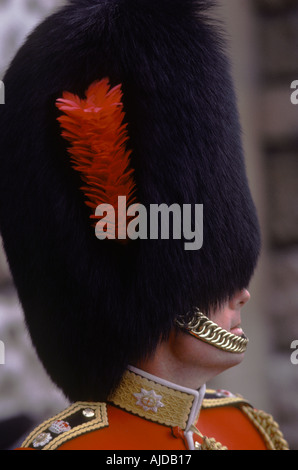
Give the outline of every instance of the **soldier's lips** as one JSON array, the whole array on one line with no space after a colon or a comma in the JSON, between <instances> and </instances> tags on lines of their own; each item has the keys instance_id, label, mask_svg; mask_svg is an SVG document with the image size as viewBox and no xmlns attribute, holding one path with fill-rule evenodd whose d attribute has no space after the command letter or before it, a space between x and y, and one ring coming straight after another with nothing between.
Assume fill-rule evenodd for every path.
<instances>
[{"instance_id":1,"label":"soldier's lips","mask_svg":"<svg viewBox=\"0 0 298 470\"><path fill-rule=\"evenodd\" d=\"M235 326L237 327L233 327L230 331L232 331L230 332L237 336L243 336L244 334L243 330L242 330L241 326Z\"/></svg>"}]
</instances>

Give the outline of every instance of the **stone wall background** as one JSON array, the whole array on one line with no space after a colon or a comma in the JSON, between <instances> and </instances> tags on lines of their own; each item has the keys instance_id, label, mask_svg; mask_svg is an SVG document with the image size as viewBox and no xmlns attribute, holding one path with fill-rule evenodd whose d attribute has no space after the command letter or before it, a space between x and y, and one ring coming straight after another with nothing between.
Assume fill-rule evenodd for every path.
<instances>
[{"instance_id":1,"label":"stone wall background","mask_svg":"<svg viewBox=\"0 0 298 470\"><path fill-rule=\"evenodd\" d=\"M30 429L41 421L63 409L68 404L63 396L50 381L38 359L27 333L23 318L23 313L20 307L3 251L0 243L0 340L4 342L5 348L5 365L0 364L0 449L15 448L15 446ZM7 66L29 32L47 15L62 4L63 0L0 0L0 79L2 78Z\"/></svg>"},{"instance_id":2,"label":"stone wall background","mask_svg":"<svg viewBox=\"0 0 298 470\"><path fill-rule=\"evenodd\" d=\"M243 128L248 172L253 195L258 209L263 235L263 253L251 289L253 304L249 303L244 319L251 346L240 369L234 368L213 381L216 386L225 385L239 391L259 407L271 412L279 423L292 449L298 450L298 366L291 363L291 342L298 339L298 140L298 105L291 104L291 84L298 76L298 0L225 0L218 15L224 18L228 27L235 79Z\"/></svg>"},{"instance_id":3,"label":"stone wall background","mask_svg":"<svg viewBox=\"0 0 298 470\"><path fill-rule=\"evenodd\" d=\"M264 184L266 188L267 204L266 219L269 266L269 282L270 288L266 308L270 332L270 351L272 366L269 370L268 379L270 386L270 396L276 419L280 422L293 448L298 450L298 366L291 363L289 356L291 342L298 339L298 165L298 106L291 103L291 83L298 78L298 0L255 0L254 5L258 29L260 88L260 144L263 157L265 172Z\"/></svg>"},{"instance_id":4,"label":"stone wall background","mask_svg":"<svg viewBox=\"0 0 298 470\"><path fill-rule=\"evenodd\" d=\"M244 140L249 178L260 217L264 238L263 254L251 288L252 299L248 305L243 321L252 343L242 366L224 374L214 381L214 386L230 389L243 394L257 406L271 412L279 423L293 450L298 448L298 366L291 363L291 342L298 338L298 172L298 107L290 103L290 84L298 78L298 0L220 0L220 7L217 14L227 25L240 110L244 131ZM3 251L0 250L0 339L5 343L5 364L0 366L0 448L13 447L18 436L14 434L17 425L20 434L26 432L28 427L65 407L66 401L59 391L51 384L36 356L26 332L21 309L18 303ZM60 0L0 0L0 79L9 62L29 31L45 16L64 2Z\"/></svg>"}]
</instances>

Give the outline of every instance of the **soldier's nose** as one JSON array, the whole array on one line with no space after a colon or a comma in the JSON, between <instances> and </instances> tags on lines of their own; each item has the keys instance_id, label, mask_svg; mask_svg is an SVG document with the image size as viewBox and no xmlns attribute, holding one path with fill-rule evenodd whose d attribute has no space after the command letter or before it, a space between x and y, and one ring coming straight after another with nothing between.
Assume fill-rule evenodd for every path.
<instances>
[{"instance_id":1,"label":"soldier's nose","mask_svg":"<svg viewBox=\"0 0 298 470\"><path fill-rule=\"evenodd\" d=\"M232 299L231 299L229 304L230 308L235 310L240 308L244 306L249 300L251 296L247 289L242 289L242 290L237 292Z\"/></svg>"}]
</instances>

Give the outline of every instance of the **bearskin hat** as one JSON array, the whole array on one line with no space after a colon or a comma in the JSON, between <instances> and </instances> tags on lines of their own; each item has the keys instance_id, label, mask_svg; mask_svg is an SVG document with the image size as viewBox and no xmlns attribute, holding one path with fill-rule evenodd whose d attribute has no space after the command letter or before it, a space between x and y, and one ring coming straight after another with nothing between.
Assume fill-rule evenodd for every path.
<instances>
[{"instance_id":1,"label":"bearskin hat","mask_svg":"<svg viewBox=\"0 0 298 470\"><path fill-rule=\"evenodd\" d=\"M48 374L70 400L104 400L118 383L126 367L151 353L162 338L167 338L177 316L184 315L196 306L206 312L248 285L256 265L260 247L259 226L246 175L236 101L223 34L210 18L208 0L70 0L67 4L40 24L29 36L12 61L5 76L6 104L1 107L0 126L1 167L0 180L0 227L6 253L33 344ZM163 239L159 237L121 241L96 238L92 216L96 202L87 197L97 192L105 202L110 200L107 195L110 187L114 195L127 190L128 197L149 209L154 204L204 206L203 243L200 249L186 250L183 237ZM102 155L101 163L92 165L91 160L96 153ZM94 128L97 124L103 128L98 135Z\"/></svg>"}]
</instances>

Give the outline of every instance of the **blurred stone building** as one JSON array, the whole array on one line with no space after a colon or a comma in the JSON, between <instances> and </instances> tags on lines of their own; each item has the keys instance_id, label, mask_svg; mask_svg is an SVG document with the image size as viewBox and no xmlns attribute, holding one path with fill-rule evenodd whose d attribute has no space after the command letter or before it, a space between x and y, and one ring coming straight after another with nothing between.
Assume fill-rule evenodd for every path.
<instances>
[{"instance_id":1,"label":"blurred stone building","mask_svg":"<svg viewBox=\"0 0 298 470\"><path fill-rule=\"evenodd\" d=\"M298 339L298 106L291 103L291 83L298 79L298 0L219 0L215 15L221 19L226 27L239 103L248 173L254 198L258 209L263 233L263 253L251 287L252 298L244 312L243 323L250 339L250 346L243 364L217 378L210 386L225 388L241 393L258 407L272 413L280 425L292 449L298 450L298 366L291 362L291 342ZM0 449L14 445L13 439L19 437L8 433L8 429L16 429L13 419L18 418L20 434L29 426L54 413L66 405L66 401L60 393L50 382L38 361L27 335L21 311L2 250L0 254L0 339L5 343L5 364L0 364ZM45 16L64 2L60 0L0 0L0 79L10 60L28 32Z\"/></svg>"},{"instance_id":2,"label":"blurred stone building","mask_svg":"<svg viewBox=\"0 0 298 470\"><path fill-rule=\"evenodd\" d=\"M266 189L266 230L268 257L268 295L266 303L266 310L270 335L269 351L271 364L268 376L269 390L275 417L281 424L293 449L298 449L298 366L291 363L291 342L298 339L298 106L291 103L291 84L298 79L298 0L255 0L257 28L259 72L260 78L259 87L260 105L259 109L260 123L259 131L264 170L264 185Z\"/></svg>"},{"instance_id":3,"label":"blurred stone building","mask_svg":"<svg viewBox=\"0 0 298 470\"><path fill-rule=\"evenodd\" d=\"M224 374L215 381L215 385L233 387L253 401L256 405L271 412L279 423L292 449L298 449L298 366L291 362L291 343L298 339L298 106L291 103L291 83L298 79L298 0L224 0L218 14L223 18L227 26L243 128L243 137L251 186L260 217L263 236L263 254L251 288L252 300L248 306L244 319L251 344L243 365Z\"/></svg>"}]
</instances>

